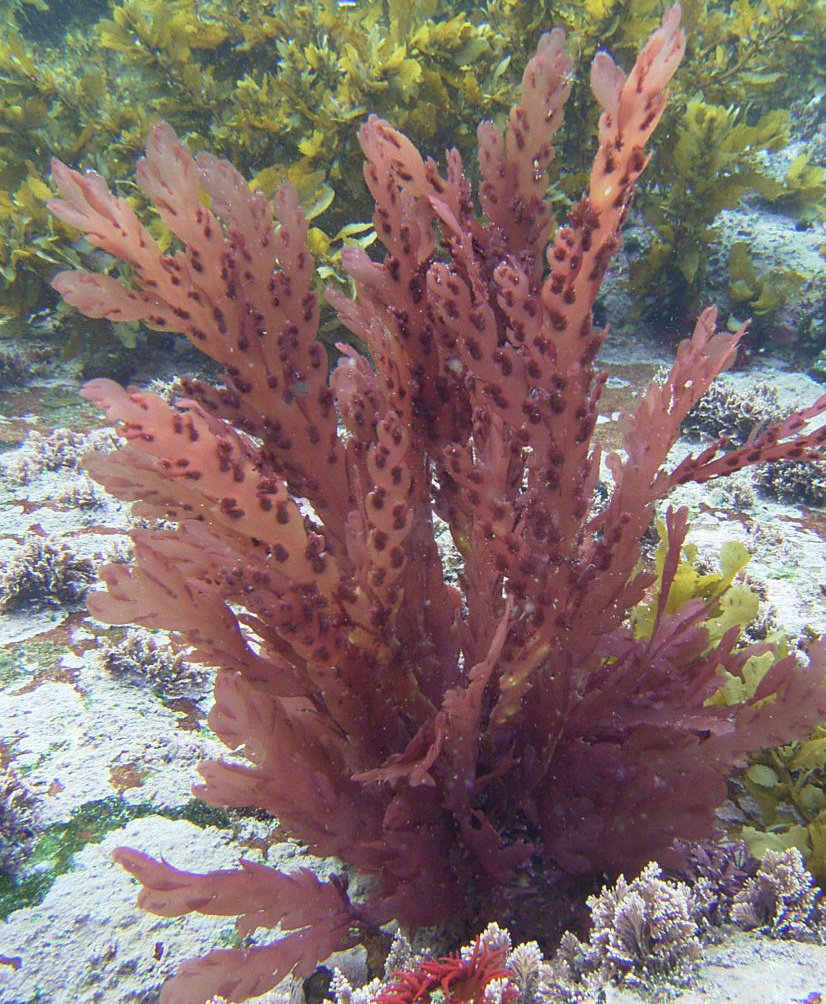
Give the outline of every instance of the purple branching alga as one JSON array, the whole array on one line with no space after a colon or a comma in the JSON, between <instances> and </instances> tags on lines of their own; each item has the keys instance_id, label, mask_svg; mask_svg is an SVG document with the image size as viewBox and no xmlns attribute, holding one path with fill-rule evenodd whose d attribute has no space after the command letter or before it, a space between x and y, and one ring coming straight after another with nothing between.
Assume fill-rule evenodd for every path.
<instances>
[{"instance_id":1,"label":"purple branching alga","mask_svg":"<svg viewBox=\"0 0 826 1004\"><path fill-rule=\"evenodd\" d=\"M612 255L684 45L678 6L668 11L627 77L604 52L593 63L590 83L603 110L590 188L554 235L545 175L572 76L560 29L542 37L504 132L488 121L479 127L479 215L457 151L448 152L446 177L389 123L372 116L359 133L383 260L351 248L342 255L358 296L327 293L341 321L370 351L344 346L331 376L321 341L306 218L288 184L268 203L227 163L205 154L193 158L165 123L152 129L137 180L183 249L165 255L127 202L113 196L100 176L53 164L60 193L51 211L131 267L131 284L84 271L60 273L54 287L84 314L182 333L225 369L222 386L185 380L186 398L170 406L157 396L96 379L84 388L127 441L114 454L90 456L91 476L159 528L134 530L134 563L108 565L89 609L102 621L172 630L200 661L219 668L209 724L240 761L205 763L195 793L211 805L264 808L316 855L337 857L374 880L362 901L351 901L344 882L242 860L240 869L193 875L124 847L115 856L142 883L141 906L167 918L191 911L236 917L239 937L281 924L280 938L187 961L162 991L163 1004L198 1004L217 994L236 1002L264 992L291 972L305 976L324 958L390 920L428 926L496 902L495 891L526 885L526 877L635 873L650 860L673 859L672 840L710 835L728 777L752 750L795 740L826 717L826 649L813 643L805 660L779 657L749 700L728 707L710 703L724 672L739 677L747 660L769 646L744 644L734 627L712 645L703 623L712 600L693 599L671 614L664 607L686 533L686 511L668 510L665 569L651 637L636 637L628 619L656 578L640 564L641 541L657 503L681 482L708 480L767 459L818 456L826 429L806 432L806 422L826 409L826 398L728 453L721 442L669 469L665 462L687 412L734 356L740 334L714 333L715 311L705 310L662 383L652 383L623 422L623 451L605 458L613 480L605 507L591 507L601 462L594 435L603 376L594 366L607 332L592 326L591 309ZM463 561L458 587L446 583L434 536L435 518L446 523Z\"/></svg>"}]
</instances>

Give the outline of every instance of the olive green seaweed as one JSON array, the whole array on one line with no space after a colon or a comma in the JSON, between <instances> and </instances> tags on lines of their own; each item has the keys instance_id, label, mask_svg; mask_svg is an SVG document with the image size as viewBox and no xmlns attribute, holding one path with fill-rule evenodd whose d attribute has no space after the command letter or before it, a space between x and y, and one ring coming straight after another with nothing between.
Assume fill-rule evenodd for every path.
<instances>
[{"instance_id":1,"label":"olive green seaweed","mask_svg":"<svg viewBox=\"0 0 826 1004\"><path fill-rule=\"evenodd\" d=\"M389 117L425 152L436 157L455 145L472 171L476 124L480 118L503 119L520 83L514 52L529 51L546 28L558 24L567 29L579 77L597 49L606 46L627 66L664 12L662 0L584 0L528 4L515 0L459 5L442 0L370 0L347 6L335 0L135 0L78 7L61 0L5 0L0 55L0 331L19 333L39 308L54 305L46 284L55 270L88 262L89 248L46 215L48 158L54 154L70 165L95 168L107 178L127 177L152 123L166 118L192 149L208 148L229 159L266 194L287 178L319 219L310 240L328 281L342 280L340 252L348 243L369 246L373 239L356 138L357 126L370 112ZM718 211L754 194L805 220L824 211L823 169L800 154L780 180L767 173L761 152L786 146L790 106L823 90L822 52L826 43L826 0L684 0L683 17L691 41L638 203L653 236L632 268L631 283L638 311L667 321L702 302L708 249ZM550 175L560 209L580 196L593 150L581 141L596 121L597 109L587 88L575 88L557 158L570 168L564 180ZM136 345L137 331L126 326L94 325L61 315L67 353L98 352L113 335L126 346ZM124 184L119 193L140 202L138 189Z\"/></svg>"}]
</instances>

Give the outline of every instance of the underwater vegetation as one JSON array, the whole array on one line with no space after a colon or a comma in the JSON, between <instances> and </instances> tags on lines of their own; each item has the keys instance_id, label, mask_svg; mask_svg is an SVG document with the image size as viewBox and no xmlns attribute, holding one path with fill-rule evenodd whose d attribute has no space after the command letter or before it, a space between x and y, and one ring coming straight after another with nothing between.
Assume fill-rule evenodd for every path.
<instances>
[{"instance_id":1,"label":"underwater vegetation","mask_svg":"<svg viewBox=\"0 0 826 1004\"><path fill-rule=\"evenodd\" d=\"M735 355L743 333L716 332L714 309L703 311L666 377L651 384L623 420L623 453L605 457L612 481L602 508L592 507L602 454L594 438L604 377L594 365L608 332L592 323L592 309L614 252L686 43L675 6L649 36L628 76L602 51L594 57L589 81L599 106L598 147L585 194L555 229L547 174L574 70L561 29L541 36L504 129L487 120L478 129L479 216L459 151L448 153L446 174L389 122L372 115L358 133L382 259L353 246L340 257L356 299L331 284L325 296L369 356L344 343L332 374L319 331L320 313L308 221L292 184L282 184L271 202L228 163L206 153L195 159L167 122L152 127L137 175L140 192L175 241L159 243L127 198L114 195L103 178L54 162L55 215L121 264L119 272L78 270L58 274L54 285L68 304L93 317L181 333L223 368L222 384L186 379L177 403L100 379L84 388L126 442L84 461L90 475L146 523L132 532L134 562L103 567L106 590L91 595L88 607L99 621L170 630L186 645L190 662L218 668L209 725L236 756L202 764L196 794L213 806L262 808L317 855L338 857L373 881L358 897L336 875L323 882L306 868L287 874L245 859L238 870L193 874L125 847L116 859L141 882L140 905L166 918L196 911L235 918L241 946L187 961L162 991L163 1004L203 1004L215 995L237 1002L268 991L291 971L304 978L335 950L361 942L390 920L414 926L481 918L537 927L537 905L566 884L680 862L686 855L674 838L699 839L716 832L716 811L749 753L802 741L826 718L826 643L814 640L798 658L773 641L749 642L743 632L753 599L733 583L746 558L736 547L724 550L719 573L699 575L683 557L687 511L665 509L655 569L641 563L641 545L659 503L679 484L707 481L768 460L820 458L826 429L805 430L826 408L826 398L757 431L735 450L719 440L670 468L665 464L687 414ZM442 521L464 563L456 586L446 581L435 537ZM280 938L259 944L254 931L278 925Z\"/></svg>"},{"instance_id":2,"label":"underwater vegetation","mask_svg":"<svg viewBox=\"0 0 826 1004\"><path fill-rule=\"evenodd\" d=\"M358 239L358 208L368 211L362 188L354 124L372 111L393 113L416 135L433 143L434 153L469 139L478 116L507 108L514 89L503 53L507 40L484 22L476 24L447 4L424 0L343 6L332 0L298 3L205 3L192 0L134 0L113 6L110 16L81 27L72 22L54 56L14 28L0 48L0 82L7 128L6 169L0 181L5 193L5 299L7 317L23 319L39 301L43 280L56 265L79 263L65 232L55 235L45 223L41 170L48 162L48 151L113 177L126 175L152 123L162 116L195 146L209 146L253 175L253 185L269 195L286 178L295 184L311 216L333 204L327 231L313 230L314 253L325 256L332 242ZM31 204L32 189L42 199L35 212ZM120 327L118 337L129 341L129 331ZM335 269L335 248L328 255Z\"/></svg>"},{"instance_id":3,"label":"underwater vegetation","mask_svg":"<svg viewBox=\"0 0 826 1004\"><path fill-rule=\"evenodd\" d=\"M802 938L811 941L824 931L823 899L803 865L798 850L779 853L769 852L763 862L729 883L711 859L693 884L665 877L656 865L648 865L631 883L622 878L586 900L591 924L586 941L567 931L553 955L546 960L536 940L513 945L510 932L493 921L475 940L455 954L437 958L428 950L415 955L405 937L397 932L390 947L386 977L355 988L338 969L330 984L330 998L338 1004L413 1004L417 1000L443 1000L452 1004L556 1004L604 1000L606 983L636 989L643 999L670 999L678 987L685 986L702 955L701 936L708 931L711 907L728 922L747 930L759 930L776 939Z\"/></svg>"},{"instance_id":4,"label":"underwater vegetation","mask_svg":"<svg viewBox=\"0 0 826 1004\"><path fill-rule=\"evenodd\" d=\"M83 598L96 577L92 561L73 554L68 547L44 537L34 537L25 544L20 552L7 561L0 562L0 610L15 609L35 609L39 606L50 604L74 604Z\"/></svg>"},{"instance_id":5,"label":"underwater vegetation","mask_svg":"<svg viewBox=\"0 0 826 1004\"><path fill-rule=\"evenodd\" d=\"M254 3L246 0L130 0L82 7L51 0L8 4L0 55L0 314L7 334L21 330L38 308L49 304L48 281L57 268L90 264L85 246L46 214L48 157L55 154L72 167L94 168L109 179L125 179L149 129L159 118L169 121L191 150L206 148L230 160L267 196L285 179L296 185L302 205L315 222L308 242L325 278L352 290L340 261L343 246L371 244L370 207L362 185L356 126L371 112L390 118L428 155L437 157L455 145L472 166L476 124L482 117L502 122L517 94L519 75L514 53L532 50L543 30L560 24L574 40L572 74L583 77L597 48L609 46L622 66L630 62L663 13L662 0L594 0L529 4L507 0L460 6L441 0L371 0L343 6L335 0ZM817 99L823 89L822 51L826 42L826 0L740 0L735 4L690 0L682 8L690 36L684 66L656 141L658 151L637 203L651 235L633 255L630 281L637 309L670 329L703 306L707 253L718 212L745 197L761 199L802 220L823 214L825 168L802 148L781 178L768 169L762 153L788 145L791 107ZM570 206L586 187L591 151L580 139L594 130L600 109L586 88L578 88L568 105L558 144L566 172L549 165L550 192L556 205ZM790 275L748 279L740 266L732 273L733 308L769 319L801 280ZM83 323L63 315L65 350L94 354L115 335L126 346L136 344L136 325ZM141 193L121 180L122 195L144 207ZM163 242L172 239L156 217L149 226Z\"/></svg>"}]
</instances>

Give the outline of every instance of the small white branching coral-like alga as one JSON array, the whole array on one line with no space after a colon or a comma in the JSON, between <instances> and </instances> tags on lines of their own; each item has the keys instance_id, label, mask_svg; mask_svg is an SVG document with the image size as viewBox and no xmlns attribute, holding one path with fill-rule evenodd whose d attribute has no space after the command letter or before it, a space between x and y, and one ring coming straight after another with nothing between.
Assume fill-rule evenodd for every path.
<instances>
[{"instance_id":1,"label":"small white branching coral-like alga","mask_svg":"<svg viewBox=\"0 0 826 1004\"><path fill-rule=\"evenodd\" d=\"M47 606L71 605L81 600L95 580L95 570L91 560L77 555L63 543L49 538L33 535L20 550L0 567L0 610L7 610Z\"/></svg>"},{"instance_id":2,"label":"small white branching coral-like alga","mask_svg":"<svg viewBox=\"0 0 826 1004\"><path fill-rule=\"evenodd\" d=\"M816 937L822 940L823 919L820 901L822 894L814 885L813 876L806 870L802 855L796 847L781 852L772 850L767 851L755 876L747 880L743 888L734 896L731 909L731 919L745 929L758 929L776 938L789 939L810 939Z\"/></svg>"},{"instance_id":3,"label":"small white branching coral-like alga","mask_svg":"<svg viewBox=\"0 0 826 1004\"><path fill-rule=\"evenodd\" d=\"M664 879L657 864L649 863L638 877L629 883L621 875L614 885L605 887L599 895L588 897L587 904L591 912L592 926L589 941L583 942L570 932L566 932L551 964L542 966L538 998L548 1002L581 1000L581 994L594 992L607 982L643 987L649 986L654 978L680 979L699 960L701 951L696 918L698 909L692 888L685 883Z\"/></svg>"}]
</instances>

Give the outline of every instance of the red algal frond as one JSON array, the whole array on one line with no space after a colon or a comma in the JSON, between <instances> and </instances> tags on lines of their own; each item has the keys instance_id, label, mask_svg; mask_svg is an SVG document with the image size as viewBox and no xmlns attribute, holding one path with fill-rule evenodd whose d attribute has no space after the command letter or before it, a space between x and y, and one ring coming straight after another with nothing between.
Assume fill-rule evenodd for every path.
<instances>
[{"instance_id":1,"label":"red algal frond","mask_svg":"<svg viewBox=\"0 0 826 1004\"><path fill-rule=\"evenodd\" d=\"M503 948L491 950L477 938L472 953L466 960L459 954L421 961L415 969L397 972L394 976L395 981L376 998L374 1004L412 1004L417 1001L430 1002L432 992L441 991L446 1002L457 1004L478 1004L483 1000L485 988L493 981L503 979L512 980L512 972L502 965L507 950Z\"/></svg>"},{"instance_id":2,"label":"red algal frond","mask_svg":"<svg viewBox=\"0 0 826 1004\"><path fill-rule=\"evenodd\" d=\"M124 437L119 450L87 459L89 473L150 524L133 532L134 563L107 565L89 607L101 621L172 631L196 659L217 669L210 728L232 753L201 766L196 796L215 806L262 808L313 855L337 859L374 881L352 902L341 884L243 862L241 870L192 873L125 848L116 858L144 886L140 902L155 914L236 916L239 941L280 924L276 939L186 962L161 992L161 1004L204 1004L217 995L235 1003L263 993L394 919L408 929L518 911L541 917L547 890L563 877L634 874L650 860L673 862L672 840L709 837L729 780L750 751L797 741L826 718L826 640L775 662L752 697L730 707L709 703L723 679L740 678L770 644L750 645L733 628L715 642L704 625L709 605L700 599L658 614L651 637L636 637L628 620L657 577L643 565L641 543L658 505L678 483L708 480L766 459L822 457L826 427L805 428L826 409L826 396L730 453L715 445L674 465L669 459L687 412L736 354L740 334L716 332L714 309L704 311L664 380L652 383L622 422L623 449L605 457L611 476L605 505L593 506L603 456L596 435L604 376L596 361L609 330L596 327L591 313L620 234L685 42L678 4L665 14L628 75L600 51L590 79L602 112L589 190L555 231L545 175L572 75L560 30L542 38L505 129L480 127L481 215L456 150L448 154L445 174L389 123L372 116L359 132L378 243L372 251L346 247L341 260L357 295L327 292L340 321L370 353L345 345L332 373L321 337L308 220L289 184L270 202L225 162L191 154L167 124L155 125L138 171L139 187L179 242L167 253L102 178L55 163L53 213L126 265L127 283L85 271L60 273L53 284L67 302L92 317L143 321L150 329L182 333L224 369L218 384L188 379L177 403L98 379L84 389ZM399 974L379 1004L412 1004L437 993L462 1004L481 1002L491 981L508 977L501 954L478 944L468 959L441 957ZM686 510L667 512L668 551L661 589L667 597L687 531ZM443 567L440 544L445 525L462 562L458 575Z\"/></svg>"}]
</instances>

